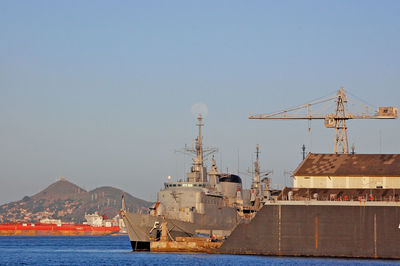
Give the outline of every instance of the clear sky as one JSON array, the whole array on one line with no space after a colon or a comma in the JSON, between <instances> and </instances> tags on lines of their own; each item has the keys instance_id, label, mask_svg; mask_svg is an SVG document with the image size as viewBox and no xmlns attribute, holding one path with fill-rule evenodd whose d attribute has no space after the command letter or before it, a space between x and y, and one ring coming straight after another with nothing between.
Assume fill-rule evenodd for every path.
<instances>
[{"instance_id":1,"label":"clear sky","mask_svg":"<svg viewBox=\"0 0 400 266\"><path fill-rule=\"evenodd\" d=\"M190 159L173 151L192 143L196 135L195 118L191 111L192 104L203 103L209 108L204 123L204 144L220 149L216 157L219 168L235 172L246 172L251 165L256 144L260 144L262 168L273 170L273 184L285 185L284 171L293 171L301 160L301 144L306 144L307 151L332 153L334 130L324 128L322 120L313 121L309 133L307 121L292 121L248 120L248 115L255 113L268 113L311 101L322 96L333 95L342 86L354 95L375 106L400 106L400 1L8 1L2 0L0 8L0 203L18 200L24 196L35 194L62 176L88 190L107 185L117 187L145 200L154 200L166 177L180 178L190 165ZM350 145L354 143L358 153L400 153L400 120L354 120L348 122ZM246 185L251 180L243 175Z\"/></svg>"}]
</instances>

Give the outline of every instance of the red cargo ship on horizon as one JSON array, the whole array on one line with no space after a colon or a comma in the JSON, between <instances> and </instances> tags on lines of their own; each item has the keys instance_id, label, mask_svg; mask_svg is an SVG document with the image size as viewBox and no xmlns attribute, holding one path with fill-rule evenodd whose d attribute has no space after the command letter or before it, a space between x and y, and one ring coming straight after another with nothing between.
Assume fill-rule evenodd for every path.
<instances>
[{"instance_id":1,"label":"red cargo ship on horizon","mask_svg":"<svg viewBox=\"0 0 400 266\"><path fill-rule=\"evenodd\" d=\"M0 225L0 236L98 236L111 235L116 234L120 232L120 226L94 226L86 224L57 224L35 223L4 223Z\"/></svg>"}]
</instances>

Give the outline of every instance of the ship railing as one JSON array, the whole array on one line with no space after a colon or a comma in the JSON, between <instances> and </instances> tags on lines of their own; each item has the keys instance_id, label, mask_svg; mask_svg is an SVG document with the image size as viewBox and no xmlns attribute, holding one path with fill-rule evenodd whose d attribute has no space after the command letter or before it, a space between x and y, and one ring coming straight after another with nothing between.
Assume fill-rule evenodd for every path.
<instances>
[{"instance_id":1,"label":"ship railing","mask_svg":"<svg viewBox=\"0 0 400 266\"><path fill-rule=\"evenodd\" d=\"M176 182L172 183L165 183L165 188L171 188L184 187L193 188L191 187L198 188L205 188L207 185L207 183L193 182Z\"/></svg>"}]
</instances>

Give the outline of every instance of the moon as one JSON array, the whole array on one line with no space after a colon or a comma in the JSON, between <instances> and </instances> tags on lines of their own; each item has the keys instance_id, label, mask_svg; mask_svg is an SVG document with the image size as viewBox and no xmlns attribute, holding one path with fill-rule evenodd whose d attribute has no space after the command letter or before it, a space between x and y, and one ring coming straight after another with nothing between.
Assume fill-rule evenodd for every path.
<instances>
[{"instance_id":1,"label":"moon","mask_svg":"<svg viewBox=\"0 0 400 266\"><path fill-rule=\"evenodd\" d=\"M191 108L192 114L196 116L201 115L204 117L207 116L208 112L208 109L206 104L202 103L194 103Z\"/></svg>"}]
</instances>

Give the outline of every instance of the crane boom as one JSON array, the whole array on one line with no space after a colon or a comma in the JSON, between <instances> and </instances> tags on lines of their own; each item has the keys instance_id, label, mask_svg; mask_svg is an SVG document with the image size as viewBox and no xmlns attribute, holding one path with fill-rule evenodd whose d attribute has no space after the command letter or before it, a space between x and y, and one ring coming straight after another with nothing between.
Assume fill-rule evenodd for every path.
<instances>
[{"instance_id":1,"label":"crane boom","mask_svg":"<svg viewBox=\"0 0 400 266\"><path fill-rule=\"evenodd\" d=\"M398 107L379 107L372 115L370 109L375 109L351 99L348 99L343 88L341 88L338 92L336 96L320 99L312 102L269 114L262 114L252 115L247 118L252 119L308 119L306 120L320 119L325 121L325 127L330 128L335 128L335 142L333 152L336 153L349 153L347 134L346 120L353 119L398 119ZM335 112L326 114L312 112L312 106L323 103L331 102L335 101ZM365 110L360 114L349 113L347 109L347 105L348 101L360 106ZM296 112L305 111L305 113L296 113Z\"/></svg>"}]
</instances>

